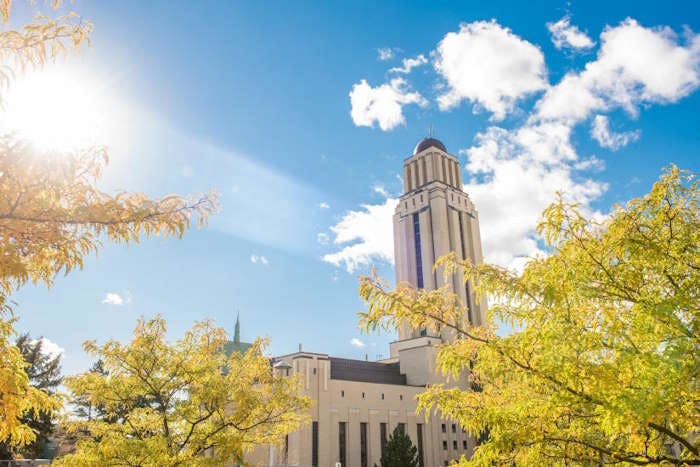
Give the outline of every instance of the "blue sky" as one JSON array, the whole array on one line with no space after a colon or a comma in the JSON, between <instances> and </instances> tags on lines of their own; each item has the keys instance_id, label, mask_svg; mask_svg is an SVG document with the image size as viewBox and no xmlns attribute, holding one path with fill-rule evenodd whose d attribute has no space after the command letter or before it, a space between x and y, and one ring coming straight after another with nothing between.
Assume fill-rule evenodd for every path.
<instances>
[{"instance_id":1,"label":"blue sky","mask_svg":"<svg viewBox=\"0 0 700 467\"><path fill-rule=\"evenodd\" d=\"M58 279L51 289L29 285L15 295L21 330L44 336L64 349L64 368L67 374L85 369L91 361L80 348L85 339L128 338L138 317L161 313L168 321L171 335L178 336L196 320L211 318L232 332L236 313L240 311L243 339L269 335L273 354L291 352L302 342L306 350L351 357L386 355L391 335L362 335L357 329L357 276L375 264L383 275L392 280L390 214L401 187L401 164L431 125L450 151L460 157L468 192L480 211L485 254L492 261L515 268L541 248L532 233L539 213L557 189L563 189L592 212L607 213L611 205L644 193L669 162L697 172L700 41L699 6L686 2L296 2L101 2L76 0L63 8L77 11L95 24L92 47L53 66L90 88L90 104L99 116L99 138L111 148L111 161L102 186L107 190L143 191L153 196L219 190L223 208L206 230L192 230L182 239L153 239L137 245L109 245L86 263L84 270ZM15 23L45 7L16 4ZM404 59L414 59L415 69L400 71Z\"/></svg>"}]
</instances>

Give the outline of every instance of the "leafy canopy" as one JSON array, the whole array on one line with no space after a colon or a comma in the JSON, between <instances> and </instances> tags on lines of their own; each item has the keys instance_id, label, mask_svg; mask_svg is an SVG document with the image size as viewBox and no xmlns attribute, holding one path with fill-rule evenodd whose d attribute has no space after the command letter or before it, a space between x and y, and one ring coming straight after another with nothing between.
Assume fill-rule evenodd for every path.
<instances>
[{"instance_id":1,"label":"leafy canopy","mask_svg":"<svg viewBox=\"0 0 700 467\"><path fill-rule=\"evenodd\" d=\"M560 199L545 210L539 229L552 253L529 261L522 275L494 266L459 261L452 255L439 259L437 266L445 266L446 274L459 270L477 283L480 293L490 296L489 325L469 328L464 323L464 310L449 290L415 291L402 285L390 292L376 277L361 278L360 293L369 309L360 315L364 328L395 327L404 320L416 327L448 327L456 331L457 339L441 346L437 362L442 371L453 377L469 372L473 390L435 385L420 396L419 407L426 411L437 409L443 416L456 420L472 434L489 433L485 442L478 447L468 465L514 465L673 464L700 465L700 230L700 192L693 176L674 167L666 170L647 195L614 208L610 215L600 220L586 217L577 207ZM504 337L495 334L495 322L507 323L515 331Z\"/></svg>"},{"instance_id":2,"label":"leafy canopy","mask_svg":"<svg viewBox=\"0 0 700 467\"><path fill-rule=\"evenodd\" d=\"M216 197L211 194L189 198L170 196L155 201L140 193L122 193L111 195L102 192L95 186L108 159L106 148L91 147L70 151L41 151L12 134L0 135L0 441L15 446L21 446L34 441L35 433L22 420L26 415L52 412L60 406L60 401L30 384L21 352L13 343L15 317L10 306L9 296L28 281L50 285L58 272L67 273L77 267L83 267L85 256L98 251L102 240L117 242L137 242L141 237L154 235L181 236L195 217L200 225L216 210ZM54 19L39 17L19 30L0 31L0 86L6 87L17 72L39 68L70 50L75 50L89 41L92 25L73 14ZM1 0L0 16L8 22L12 0ZM56 8L60 2L52 1Z\"/></svg>"},{"instance_id":3,"label":"leafy canopy","mask_svg":"<svg viewBox=\"0 0 700 467\"><path fill-rule=\"evenodd\" d=\"M59 459L57 465L116 465L164 466L187 465L224 465L228 462L242 460L245 453L257 445L282 443L286 434L299 428L309 418L306 414L311 402L308 397L302 396L298 379L273 375L270 360L262 354L267 343L258 339L244 355L236 352L227 357L224 351L226 332L208 322L198 323L174 344L166 341L166 327L162 317L146 321L140 320L128 345L113 341L101 345L87 341L83 347L102 362L102 372L89 371L81 375L64 379L66 386L78 397L102 408L104 417L70 422L67 429L90 435L77 442L76 452Z\"/></svg>"}]
</instances>

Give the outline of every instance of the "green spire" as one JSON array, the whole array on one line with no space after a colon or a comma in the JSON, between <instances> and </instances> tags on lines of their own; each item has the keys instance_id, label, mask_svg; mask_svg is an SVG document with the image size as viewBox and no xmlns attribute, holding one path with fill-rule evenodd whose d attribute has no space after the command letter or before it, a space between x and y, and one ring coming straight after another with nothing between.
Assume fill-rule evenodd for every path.
<instances>
[{"instance_id":1,"label":"green spire","mask_svg":"<svg viewBox=\"0 0 700 467\"><path fill-rule=\"evenodd\" d=\"M233 342L237 344L240 343L240 328L239 317L239 313L237 313L237 317L235 325L234 336Z\"/></svg>"}]
</instances>

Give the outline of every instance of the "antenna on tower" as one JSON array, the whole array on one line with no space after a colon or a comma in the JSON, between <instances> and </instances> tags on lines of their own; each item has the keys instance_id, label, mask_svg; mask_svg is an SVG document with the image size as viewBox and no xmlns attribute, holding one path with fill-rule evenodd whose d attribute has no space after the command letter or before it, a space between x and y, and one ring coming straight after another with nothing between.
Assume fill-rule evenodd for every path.
<instances>
[{"instance_id":1,"label":"antenna on tower","mask_svg":"<svg viewBox=\"0 0 700 467\"><path fill-rule=\"evenodd\" d=\"M429 128L429 137L432 138L433 138L434 131L432 123Z\"/></svg>"}]
</instances>

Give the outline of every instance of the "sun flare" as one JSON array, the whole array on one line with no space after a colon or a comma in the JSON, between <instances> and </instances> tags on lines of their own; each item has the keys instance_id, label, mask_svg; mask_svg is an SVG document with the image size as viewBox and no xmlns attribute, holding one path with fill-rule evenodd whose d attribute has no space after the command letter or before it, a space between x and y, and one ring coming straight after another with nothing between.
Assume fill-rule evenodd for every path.
<instances>
[{"instance_id":1,"label":"sun flare","mask_svg":"<svg viewBox=\"0 0 700 467\"><path fill-rule=\"evenodd\" d=\"M104 124L104 111L101 111L101 98L98 86L79 74L63 70L54 69L27 73L11 83L3 100L0 121L3 132L15 132L19 137L28 141L45 151L67 151L98 143Z\"/></svg>"}]
</instances>

